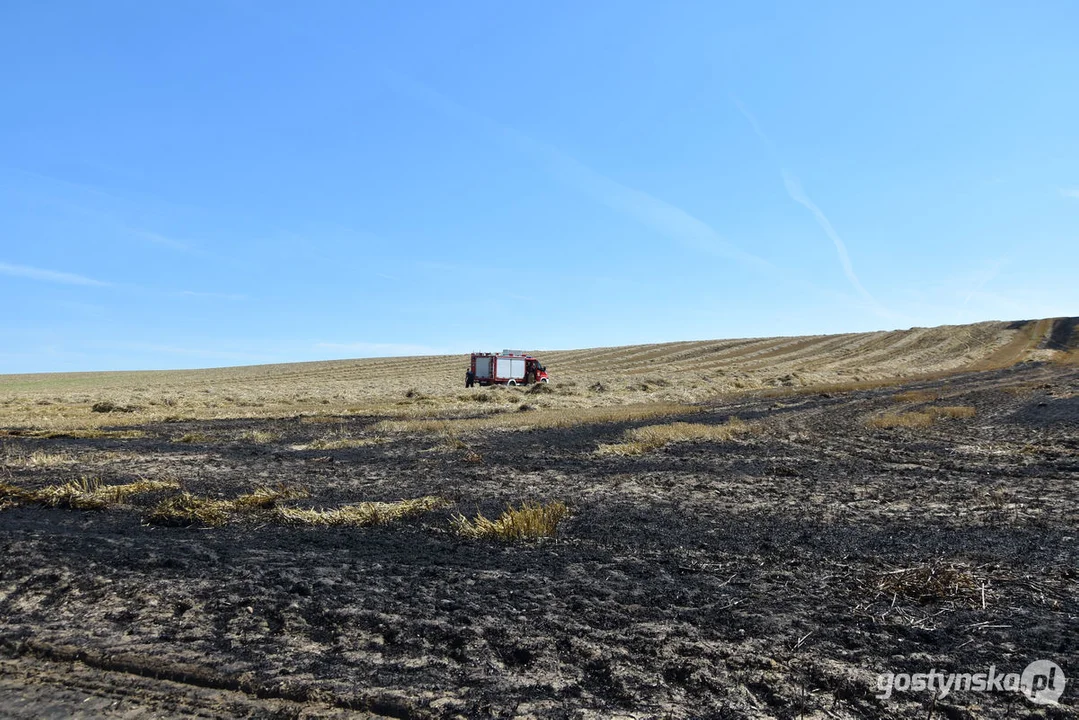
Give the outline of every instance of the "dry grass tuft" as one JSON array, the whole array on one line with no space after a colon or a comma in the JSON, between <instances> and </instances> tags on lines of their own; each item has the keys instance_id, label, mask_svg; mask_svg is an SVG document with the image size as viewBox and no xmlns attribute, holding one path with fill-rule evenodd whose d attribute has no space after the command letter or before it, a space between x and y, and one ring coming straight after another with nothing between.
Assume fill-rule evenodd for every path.
<instances>
[{"instance_id":1,"label":"dry grass tuft","mask_svg":"<svg viewBox=\"0 0 1079 720\"><path fill-rule=\"evenodd\" d=\"M732 417L727 423L719 425L680 422L640 427L625 432L623 442L614 444L601 444L596 453L603 455L639 455L662 448L671 443L705 441L727 441L737 436L758 430L759 426Z\"/></svg>"},{"instance_id":2,"label":"dry grass tuft","mask_svg":"<svg viewBox=\"0 0 1079 720\"><path fill-rule=\"evenodd\" d=\"M478 393L467 393L458 395L458 399L464 402L489 403L496 400L495 396L489 392L480 392Z\"/></svg>"},{"instance_id":3,"label":"dry grass tuft","mask_svg":"<svg viewBox=\"0 0 1079 720\"><path fill-rule=\"evenodd\" d=\"M476 418L452 419L421 419L382 421L375 426L378 431L425 433L446 433L455 434L488 429L508 429L573 427L578 425L617 422L625 422L674 415L681 415L701 412L705 409L699 406L676 403L642 403L638 404L576 408L547 409L521 413L502 413Z\"/></svg>"},{"instance_id":4,"label":"dry grass tuft","mask_svg":"<svg viewBox=\"0 0 1079 720\"><path fill-rule=\"evenodd\" d=\"M468 444L455 434L447 432L442 435L439 443L434 449L449 451L465 451L469 450Z\"/></svg>"},{"instance_id":5,"label":"dry grass tuft","mask_svg":"<svg viewBox=\"0 0 1079 720\"><path fill-rule=\"evenodd\" d=\"M50 452L40 449L36 449L28 453L24 450L16 448L5 447L2 456L3 464L10 467L35 468L52 468L72 464L76 462L75 458L65 452Z\"/></svg>"},{"instance_id":6,"label":"dry grass tuft","mask_svg":"<svg viewBox=\"0 0 1079 720\"><path fill-rule=\"evenodd\" d=\"M103 485L97 478L79 478L81 479L30 491L23 491L22 500L52 507L62 507L74 509L101 509L124 502L128 498L134 495L164 490L176 489L180 486L175 481L161 481L141 480L131 483L115 485Z\"/></svg>"},{"instance_id":7,"label":"dry grass tuft","mask_svg":"<svg viewBox=\"0 0 1079 720\"><path fill-rule=\"evenodd\" d=\"M28 467L43 467L48 468L61 466L75 463L76 459L67 453L59 452L50 452L38 449L33 451L27 456L25 464Z\"/></svg>"},{"instance_id":8,"label":"dry grass tuft","mask_svg":"<svg viewBox=\"0 0 1079 720\"><path fill-rule=\"evenodd\" d=\"M111 413L115 412L126 413L132 413L141 409L136 406L127 406L114 403L110 401L101 401L91 405L91 411L97 413Z\"/></svg>"},{"instance_id":9,"label":"dry grass tuft","mask_svg":"<svg viewBox=\"0 0 1079 720\"><path fill-rule=\"evenodd\" d=\"M478 513L473 521L459 514L452 521L457 533L466 537L481 539L492 539L508 541L555 537L558 525L568 514L568 507L560 501L554 501L546 504L524 503L518 509L510 506L495 520L491 520Z\"/></svg>"},{"instance_id":10,"label":"dry grass tuft","mask_svg":"<svg viewBox=\"0 0 1079 720\"><path fill-rule=\"evenodd\" d=\"M434 447L430 448L431 451L450 452L462 452L466 462L479 463L483 463L483 456L479 453L470 445L462 439L453 430L445 430L441 435L439 442Z\"/></svg>"},{"instance_id":11,"label":"dry grass tuft","mask_svg":"<svg viewBox=\"0 0 1079 720\"><path fill-rule=\"evenodd\" d=\"M440 449L463 452L464 460L471 463L483 463L483 458L482 454L478 452L471 446L455 435L450 434L446 434L440 444L436 449Z\"/></svg>"},{"instance_id":12,"label":"dry grass tuft","mask_svg":"<svg viewBox=\"0 0 1079 720\"><path fill-rule=\"evenodd\" d=\"M239 435L238 440L244 442L255 444L267 444L275 442L281 438L279 433L263 430L250 430Z\"/></svg>"},{"instance_id":13,"label":"dry grass tuft","mask_svg":"<svg viewBox=\"0 0 1079 720\"><path fill-rule=\"evenodd\" d=\"M941 418L962 419L974 417L976 413L975 408L968 406L945 406L943 407L931 407L923 411L900 413L886 413L870 419L867 424L871 427L878 428L893 428L897 427L918 428L929 426Z\"/></svg>"},{"instance_id":14,"label":"dry grass tuft","mask_svg":"<svg viewBox=\"0 0 1079 720\"><path fill-rule=\"evenodd\" d=\"M346 418L337 416L323 415L314 415L310 416L300 417L299 422L303 424L341 424L345 422Z\"/></svg>"},{"instance_id":15,"label":"dry grass tuft","mask_svg":"<svg viewBox=\"0 0 1079 720\"><path fill-rule=\"evenodd\" d=\"M29 492L23 488L5 483L0 481L0 510L19 504L30 499Z\"/></svg>"},{"instance_id":16,"label":"dry grass tuft","mask_svg":"<svg viewBox=\"0 0 1079 720\"><path fill-rule=\"evenodd\" d=\"M383 436L360 437L340 436L335 437L325 437L316 439L309 443L298 448L304 450L330 450L355 448L386 443L390 440Z\"/></svg>"},{"instance_id":17,"label":"dry grass tuft","mask_svg":"<svg viewBox=\"0 0 1079 720\"><path fill-rule=\"evenodd\" d=\"M305 498L310 495L305 489L292 487L282 484L275 488L259 487L252 492L238 497L232 501L232 509L238 512L246 512L276 508L278 503L285 500Z\"/></svg>"},{"instance_id":18,"label":"dry grass tuft","mask_svg":"<svg viewBox=\"0 0 1079 720\"><path fill-rule=\"evenodd\" d=\"M100 490L102 495L106 497L112 502L122 502L131 496L156 492L179 489L180 483L174 480L149 480L141 479L131 483L115 485L102 486Z\"/></svg>"},{"instance_id":19,"label":"dry grass tuft","mask_svg":"<svg viewBox=\"0 0 1079 720\"><path fill-rule=\"evenodd\" d=\"M968 568L956 564L940 563L930 563L923 565L880 573L869 586L879 595L907 599L922 603L968 598L972 599L980 595L983 585Z\"/></svg>"},{"instance_id":20,"label":"dry grass tuft","mask_svg":"<svg viewBox=\"0 0 1079 720\"><path fill-rule=\"evenodd\" d=\"M28 491L26 489L0 481L0 498L9 497L24 497Z\"/></svg>"},{"instance_id":21,"label":"dry grass tuft","mask_svg":"<svg viewBox=\"0 0 1079 720\"><path fill-rule=\"evenodd\" d=\"M931 413L927 412L908 412L904 413L887 413L870 419L867 424L871 427L878 428L894 428L898 427L913 428L925 427L931 425L935 419Z\"/></svg>"},{"instance_id":22,"label":"dry grass tuft","mask_svg":"<svg viewBox=\"0 0 1079 720\"><path fill-rule=\"evenodd\" d=\"M154 507L146 517L146 521L152 524L171 526L186 526L198 524L209 525L219 525L225 523L233 516L280 509L279 505L280 501L308 497L307 491L301 488L293 488L283 484L273 488L262 486L247 494L242 495L232 500L209 499L197 496L187 492L168 498Z\"/></svg>"},{"instance_id":23,"label":"dry grass tuft","mask_svg":"<svg viewBox=\"0 0 1079 720\"><path fill-rule=\"evenodd\" d=\"M17 437L51 439L69 438L74 439L132 439L144 437L145 433L140 430L106 430L90 428L92 429L83 429L47 430L37 429L0 429L0 437Z\"/></svg>"},{"instance_id":24,"label":"dry grass tuft","mask_svg":"<svg viewBox=\"0 0 1079 720\"><path fill-rule=\"evenodd\" d=\"M923 403L935 401L939 399L939 393L929 390L910 390L898 393L892 396L892 399L897 402L908 403Z\"/></svg>"},{"instance_id":25,"label":"dry grass tuft","mask_svg":"<svg viewBox=\"0 0 1079 720\"><path fill-rule=\"evenodd\" d=\"M187 492L183 492L162 501L153 507L144 518L149 524L173 527L185 527L198 524L207 525L220 525L228 520L229 513L233 508L233 502L203 498Z\"/></svg>"},{"instance_id":26,"label":"dry grass tuft","mask_svg":"<svg viewBox=\"0 0 1079 720\"><path fill-rule=\"evenodd\" d=\"M308 497L306 490L281 485L275 488L262 487L232 500L204 498L185 491L166 498L152 507L143 519L149 524L174 527L183 527L195 525L219 526L239 516L258 513L263 519L291 524L318 525L370 525L381 524L427 512L449 504L445 499L430 496L393 503L368 502L329 510L301 510L280 507L280 501ZM180 489L179 482L142 480L122 485L101 485L97 479L82 479L37 490L29 490L0 482L0 509L24 503L36 503L52 507L64 507L78 509L102 509L122 502L132 495L156 491Z\"/></svg>"},{"instance_id":27,"label":"dry grass tuft","mask_svg":"<svg viewBox=\"0 0 1079 720\"><path fill-rule=\"evenodd\" d=\"M34 502L51 507L62 507L74 509L103 509L109 504L107 499L102 495L99 481L94 478L82 478L61 484L47 487L31 492L30 499Z\"/></svg>"},{"instance_id":28,"label":"dry grass tuft","mask_svg":"<svg viewBox=\"0 0 1079 720\"><path fill-rule=\"evenodd\" d=\"M286 524L313 526L363 526L380 525L426 513L444 507L449 504L445 499L435 496L426 496L418 498L402 500L397 502L365 502L332 509L318 509L274 508L275 519Z\"/></svg>"}]
</instances>

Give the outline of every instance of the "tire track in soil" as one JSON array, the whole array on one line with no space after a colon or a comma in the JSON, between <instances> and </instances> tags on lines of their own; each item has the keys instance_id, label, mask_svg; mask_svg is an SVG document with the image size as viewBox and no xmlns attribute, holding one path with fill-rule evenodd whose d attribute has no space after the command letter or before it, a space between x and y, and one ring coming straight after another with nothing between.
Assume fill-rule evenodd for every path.
<instances>
[{"instance_id":1,"label":"tire track in soil","mask_svg":"<svg viewBox=\"0 0 1079 720\"><path fill-rule=\"evenodd\" d=\"M105 717L136 720L178 717L217 719L240 717L283 717L356 718L360 720L383 720L387 717L358 711L341 709L315 702L294 703L289 701L258 698L242 692L224 690L137 673L105 668L85 663L80 659L64 660L54 656L45 659L24 651L8 655L12 659L0 659L0 697L4 698L0 713L2 717L67 718Z\"/></svg>"},{"instance_id":2,"label":"tire track in soil","mask_svg":"<svg viewBox=\"0 0 1079 720\"><path fill-rule=\"evenodd\" d=\"M972 371L987 371L1003 369L1020 363L1031 351L1047 340L1054 326L1054 319L1047 319L1035 321L1022 321L1010 324L1011 328L1017 331L1012 339L994 352L988 357L969 365L966 369Z\"/></svg>"}]
</instances>

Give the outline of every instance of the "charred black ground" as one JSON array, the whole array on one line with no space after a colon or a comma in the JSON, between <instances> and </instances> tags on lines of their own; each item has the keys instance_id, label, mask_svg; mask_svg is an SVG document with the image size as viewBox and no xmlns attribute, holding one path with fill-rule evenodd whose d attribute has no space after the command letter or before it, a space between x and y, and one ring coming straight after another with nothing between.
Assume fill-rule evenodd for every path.
<instances>
[{"instance_id":1,"label":"charred black ground","mask_svg":"<svg viewBox=\"0 0 1079 720\"><path fill-rule=\"evenodd\" d=\"M296 420L175 423L143 427L137 439L4 438L8 446L70 453L77 461L66 467L12 469L2 481L30 488L91 474L105 482L175 476L192 493L230 498L265 484L307 487L310 507L441 494L455 504L417 519L375 528L303 528L251 521L210 528L155 527L141 519L160 494L136 498L132 507L94 512L22 506L0 512L0 716L165 715L318 717L361 712L400 718L505 717L1076 717L1079 703L1079 370L1028 363L1016 368L863 392L735 398L680 420L718 424L733 416L758 423L760 431L730 442L679 443L640 457L599 456L595 449L643 422L493 433L467 438L467 452L422 435L342 450L296 450L326 429ZM1053 659L1072 679L1058 706L1037 706L1015 693L958 693L933 701L926 692L876 698L876 674L884 672L1020 670L1035 659ZM573 509L557 540L520 544L465 540L451 532L454 513L497 515L508 503L562 499ZM974 407L974 418L944 418L924 427L871 428L869 418L939 406ZM340 426L360 435L376 418L344 418ZM245 431L270 432L268 442L244 442Z\"/></svg>"}]
</instances>

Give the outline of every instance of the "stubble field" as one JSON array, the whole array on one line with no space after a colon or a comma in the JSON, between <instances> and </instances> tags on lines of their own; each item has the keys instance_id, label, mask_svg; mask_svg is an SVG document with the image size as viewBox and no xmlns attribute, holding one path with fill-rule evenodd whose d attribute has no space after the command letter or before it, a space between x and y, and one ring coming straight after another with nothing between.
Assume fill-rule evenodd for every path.
<instances>
[{"instance_id":1,"label":"stubble field","mask_svg":"<svg viewBox=\"0 0 1079 720\"><path fill-rule=\"evenodd\" d=\"M1052 659L1073 679L1079 671L1079 377L1074 318L829 337L692 343L542 354L554 380L550 387L464 391L462 358L376 360L192 372L0 377L0 716L89 717L715 717L1075 717L1075 678L1057 705L1037 705L1015 692L899 692L879 698L879 673L1021 671L1031 660ZM560 504L568 510L551 538L508 540L475 532L477 514L495 521L506 509Z\"/></svg>"}]
</instances>

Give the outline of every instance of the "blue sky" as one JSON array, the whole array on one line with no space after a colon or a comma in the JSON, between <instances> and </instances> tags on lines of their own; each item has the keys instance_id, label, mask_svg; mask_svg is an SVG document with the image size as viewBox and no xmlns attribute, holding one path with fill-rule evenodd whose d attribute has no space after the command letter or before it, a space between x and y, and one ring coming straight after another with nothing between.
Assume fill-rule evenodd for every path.
<instances>
[{"instance_id":1,"label":"blue sky","mask_svg":"<svg viewBox=\"0 0 1079 720\"><path fill-rule=\"evenodd\" d=\"M28 0L0 3L0 304L0 372L196 367L512 347L564 348L710 338L825 333L1079 314L1079 42L1079 6L1070 2L827 3L603 2L586 3L216 2L58 2Z\"/></svg>"}]
</instances>

